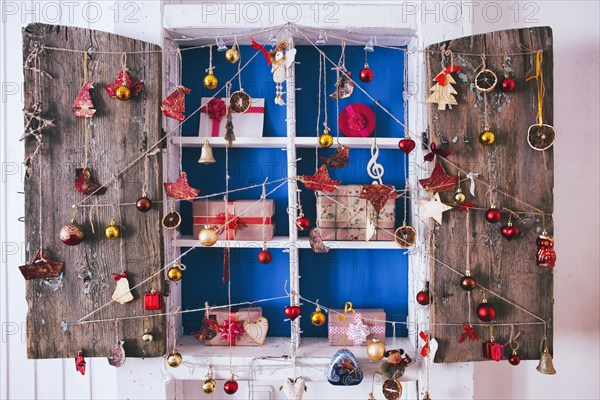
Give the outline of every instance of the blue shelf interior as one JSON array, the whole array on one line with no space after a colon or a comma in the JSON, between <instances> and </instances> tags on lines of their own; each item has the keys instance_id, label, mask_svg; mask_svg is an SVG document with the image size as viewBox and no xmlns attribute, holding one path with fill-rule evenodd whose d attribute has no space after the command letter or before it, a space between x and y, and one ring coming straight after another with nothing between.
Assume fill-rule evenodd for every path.
<instances>
[{"instance_id":1,"label":"blue shelf interior","mask_svg":"<svg viewBox=\"0 0 600 400\"><path fill-rule=\"evenodd\" d=\"M407 256L400 250L369 250L366 243L364 249L348 250L332 250L326 254L316 254L309 250L300 250L300 290L303 296L333 308L343 308L345 301L352 301L356 308L384 308L388 320L404 321L408 313L408 279ZM285 282L289 276L289 255L280 249L271 249L273 260L268 266L262 265L255 259L261 242L257 237L257 248L231 249L231 302L235 303L282 296ZM364 64L364 51L362 47L348 46L346 50L346 67L361 86L399 119L403 121L403 52L381 49L369 54L369 64L375 73L375 79L369 84L358 82L358 75ZM181 282L183 308L200 308L206 300L212 305L227 304L227 286L221 282L223 263L223 250L218 248L197 248L183 258L183 263L188 267ZM272 181L287 177L286 153L280 149L247 149L234 147L229 150L230 189L261 184L267 176ZM318 52L311 46L298 46L296 73L297 100L297 136L316 136L319 68ZM254 98L265 98L264 137L282 137L286 135L286 108L273 104L275 89L270 70L260 53L242 72L242 87ZM201 195L225 191L225 148L212 148L217 163L209 166L198 164L200 148L183 148L183 168L188 174L190 185L201 190ZM183 51L183 85L193 90L186 98L186 110L194 110L201 104L201 97L210 97L215 93L204 88L202 79L208 66L208 48ZM377 120L376 137L403 137L404 129L378 108L356 87L352 95L338 104L329 98L327 104L331 134L337 136L337 111L352 103L364 103L374 108ZM371 182L365 168L371 156L369 149L351 149L349 166L338 170L329 169L332 178L341 180L343 184L362 184ZM398 187L404 186L404 154L397 150L380 150L379 162L385 167L384 182ZM290 336L289 322L284 322L283 308L288 304L287 299L258 303L269 322L269 336ZM268 197L276 202L275 236L288 236L287 183ZM214 47L213 60L220 87L237 72L237 64L231 66ZM327 326L316 328L310 322L309 317L314 308L309 304L303 304L301 323L304 337L327 337ZM315 170L315 148L297 150L299 175L312 175ZM314 225L316 202L314 193L300 185L304 211ZM181 202L182 235L192 235L192 205L188 202ZM184 334L199 330L203 315L183 314ZM182 135L198 136L200 117L199 112L184 123ZM229 199L259 199L261 187L230 194ZM330 59L338 61L341 49L337 47L321 47ZM327 94L334 90L335 72L327 65ZM396 227L402 223L404 201L396 200ZM241 46L242 64L255 54L255 50ZM335 149L319 149L318 156L330 156ZM407 336L407 330L397 326L397 336ZM387 335L392 336L392 327L388 324ZM322 128L324 112L322 111L319 132ZM268 185L267 191L273 189L277 184ZM299 232L300 236L307 236L309 232ZM232 91L238 88L236 78Z\"/></svg>"}]
</instances>

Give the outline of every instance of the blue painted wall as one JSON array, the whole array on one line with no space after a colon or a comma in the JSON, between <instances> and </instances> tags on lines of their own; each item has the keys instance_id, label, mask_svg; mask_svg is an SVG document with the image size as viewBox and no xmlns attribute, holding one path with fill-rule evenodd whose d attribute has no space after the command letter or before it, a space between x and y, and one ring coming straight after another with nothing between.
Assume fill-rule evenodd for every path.
<instances>
[{"instance_id":1,"label":"blue painted wall","mask_svg":"<svg viewBox=\"0 0 600 400\"><path fill-rule=\"evenodd\" d=\"M323 305L339 308L347 301L352 301L356 308L385 308L388 319L405 320L407 313L407 257L399 250L333 250L327 254L315 254L310 250L300 250L301 295L314 300L318 298ZM249 301L283 295L284 282L289 276L288 254L273 248L273 262L265 267L256 261L261 239L257 238L257 248L231 250L232 302ZM184 309L201 307L206 300L213 305L227 304L227 285L221 284L223 249L194 249L183 261L187 268L182 283ZM234 147L230 151L230 189L261 183L267 175L271 181L287 175L286 153L279 149L243 149ZM296 59L296 86L303 89L297 93L297 136L316 136L319 65L318 53L312 47L300 45ZM369 54L369 64L376 74L373 82L361 85L402 121L403 60L402 52L382 49ZM265 98L265 117L264 136L286 136L285 108L273 104L275 90L270 69L260 54L242 73L242 86L251 96ZM201 189L201 195L224 191L225 161L224 149L213 149L217 164L206 167L197 163L200 153L199 148L184 148L183 165L192 186ZM187 110L195 110L200 104L200 97L211 97L215 93L204 88L201 82L208 64L208 49L183 51L183 84L193 90L186 100ZM371 182L365 168L371 156L369 149L352 149L350 165L340 170L330 170L330 175L346 184L361 184ZM384 182L402 187L404 180L402 164L404 157L400 150L382 150L378 161L385 166ZM283 323L283 310L287 300L259 304L270 323L270 336L289 336L289 323ZM287 184L270 197L276 201L276 236L288 236L287 200ZM403 129L388 116L376 109L377 124L376 133L378 137L403 137ZM346 66L357 79L365 61L363 47L348 47L346 51ZM236 73L237 65L228 64L216 49L213 54L216 75L222 85ZM313 174L315 166L315 149L298 149L298 156L303 159L298 163L298 174ZM303 305L302 328L305 336L327 336L326 326L318 328L311 325L308 317L314 309L309 305ZM315 223L315 195L300 184L304 212ZM181 231L184 236L192 233L191 203L183 202ZM203 315L183 314L183 322L185 334L198 330ZM339 102L340 112L346 105L357 102L373 106L371 101L356 88L352 96ZM184 123L183 136L198 135L199 114ZM337 130L336 102L328 100L329 125L335 137ZM261 188L231 194L230 199L259 199ZM334 90L335 74L327 64L328 94ZM340 47L324 47L331 60L337 61L340 55ZM254 50L242 46L242 63L254 54ZM397 225L401 224L403 201L397 201ZM319 155L329 156L334 149L319 149ZM407 331L399 330L398 335L405 335ZM232 90L238 88L236 79Z\"/></svg>"}]
</instances>

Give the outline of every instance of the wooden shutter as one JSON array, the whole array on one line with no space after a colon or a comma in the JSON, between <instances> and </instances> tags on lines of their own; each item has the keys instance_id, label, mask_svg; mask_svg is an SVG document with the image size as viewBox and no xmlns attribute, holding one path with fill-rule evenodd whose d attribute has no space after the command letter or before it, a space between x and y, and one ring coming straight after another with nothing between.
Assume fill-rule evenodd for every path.
<instances>
[{"instance_id":1,"label":"wooden shutter","mask_svg":"<svg viewBox=\"0 0 600 400\"><path fill-rule=\"evenodd\" d=\"M535 54L508 55L509 74L516 82L516 90L505 94L497 88L487 95L490 128L496 134L496 143L489 148L479 144L478 137L483 128L484 101L482 93L476 91L473 84L476 68L483 63L479 54L487 53L486 66L496 73L500 81L504 78L502 54L527 53L543 50L544 102L544 122L553 125L553 67L552 36L550 27L542 27L501 31L461 38L429 46L427 55L428 87L433 86L433 79L440 71L441 45L455 53L470 53L474 55L454 54L454 62L464 70L455 74L458 105L451 110L438 111L436 105L430 105L428 114L431 140L440 145L443 141L455 152L448 159L466 171L479 173L482 180L497 183L497 187L515 198L498 193L498 206L516 211L537 212L516 198L548 213L553 212L553 148L537 152L527 144L528 127L536 122L537 108L537 80L525 81L527 77L535 74ZM548 345L552 353L553 269L536 266L536 241L541 223L540 215L520 214L521 219L514 221L523 235L509 242L500 235L500 228L507 223L508 214L504 212L501 223L491 224L484 219L484 211L470 211L470 227L466 227L467 212L451 211L445 214L443 223L435 233L434 257L464 274L466 267L467 237L471 243L471 270L477 282L551 323L547 326ZM461 276L438 263L432 263L433 300L431 314L436 324L460 324L456 326L435 325L435 336L440 343L435 362L483 361L481 342L489 339L489 327L474 328L483 341L459 343L459 338L468 317L467 293L459 287ZM485 295L497 310L496 324L515 324L515 332L521 332L518 353L521 359L540 359L540 342L544 334L544 325L519 325L518 322L538 322L533 317L491 294ZM478 207L489 208L485 185L476 183L476 198L466 197ZM494 331L496 341L505 344L509 339L511 326L495 326ZM472 323L480 323L475 314L475 308L484 297L479 288L472 291ZM453 192L442 193L442 201L453 204ZM545 221L548 232L553 233L552 218L546 215ZM456 174L456 168L446 163L448 174ZM469 184L462 183L463 192L468 193ZM505 356L510 357L510 348L506 345Z\"/></svg>"},{"instance_id":2,"label":"wooden shutter","mask_svg":"<svg viewBox=\"0 0 600 400\"><path fill-rule=\"evenodd\" d=\"M55 358L74 357L80 349L86 357L110 356L116 340L115 325L113 321L80 325L75 324L82 317L111 300L115 285L112 274L125 270L133 287L163 267L163 250L161 220L162 179L160 153L149 158L149 197L155 202L152 211L141 213L132 205L120 207L100 206L110 203L134 203L141 196L144 173L144 160L136 163L109 186L106 194L94 196L83 204L99 206L78 208L75 219L84 227L86 237L79 246L66 246L59 241L59 229L72 219L71 205L79 203L85 196L74 190L75 168L81 168L84 158L84 119L73 116L71 106L83 84L83 53L62 51L53 49L89 50L88 80L95 82L91 95L97 112L93 118L93 127L89 132L89 165L99 183L105 183L161 138L161 55L159 46L116 35L87 29L30 23L23 31L23 45L25 88L24 109L29 110L36 101L36 78L40 83L39 99L43 117L54 120L54 126L43 130L44 145L32 164L31 175L25 179L26 238L30 258L40 245L39 225L43 234L43 247L53 259L64 262L63 278L53 281L33 280L27 282L28 315L27 320L27 346L29 358ZM158 356L165 353L165 319L151 318L148 323L155 338L152 343L144 346L140 340L145 327L143 318L119 321L119 339L124 340L127 357ZM142 52L127 55L126 64L135 79L144 81L143 91L138 97L126 102L109 98L103 86L113 82L122 64L122 55L102 52ZM127 316L144 315L143 294L152 288L149 281L133 291L134 300L124 305L112 303L88 319L113 319ZM123 225L122 240L106 240L104 230L114 216ZM30 154L37 144L33 138L25 139L25 154ZM153 281L154 288L162 292L164 284L161 273ZM36 65L29 56L36 47L43 46ZM120 263L121 244L123 255L123 269ZM36 67L43 73L39 73L30 67ZM40 202L42 214L39 218Z\"/></svg>"}]
</instances>

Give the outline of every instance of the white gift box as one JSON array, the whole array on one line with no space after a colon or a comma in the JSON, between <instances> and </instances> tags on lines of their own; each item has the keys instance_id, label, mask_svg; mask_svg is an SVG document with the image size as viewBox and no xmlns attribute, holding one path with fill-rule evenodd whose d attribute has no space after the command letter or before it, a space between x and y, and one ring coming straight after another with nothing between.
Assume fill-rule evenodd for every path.
<instances>
[{"instance_id":1,"label":"white gift box","mask_svg":"<svg viewBox=\"0 0 600 400\"><path fill-rule=\"evenodd\" d=\"M264 98L252 98L252 105L246 113L242 114L232 113L232 120L235 137L263 137L264 113ZM213 120L206 111L207 107L202 107L200 114L199 137L224 137L226 121L226 117L224 114L218 123ZM210 98L201 97L201 104L207 104ZM222 100L228 107L228 100L224 98L215 98Z\"/></svg>"}]
</instances>

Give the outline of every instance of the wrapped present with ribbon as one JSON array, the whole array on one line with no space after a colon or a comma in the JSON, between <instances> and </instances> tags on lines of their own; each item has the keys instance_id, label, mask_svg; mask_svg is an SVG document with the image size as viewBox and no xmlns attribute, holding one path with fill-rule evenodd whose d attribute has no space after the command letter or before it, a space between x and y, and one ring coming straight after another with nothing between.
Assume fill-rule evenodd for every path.
<instances>
[{"instance_id":1,"label":"wrapped present with ribbon","mask_svg":"<svg viewBox=\"0 0 600 400\"><path fill-rule=\"evenodd\" d=\"M211 346L261 346L253 337L255 333L254 325L265 319L262 316L262 308L258 307L251 307L247 308L241 308L236 311L230 312L226 309L211 310L207 318L216 320L218 327L218 334L210 340L205 340L204 343ZM245 329L248 329L248 334Z\"/></svg>"},{"instance_id":2,"label":"wrapped present with ribbon","mask_svg":"<svg viewBox=\"0 0 600 400\"><path fill-rule=\"evenodd\" d=\"M394 232L396 215L395 200L391 199L386 202L378 214L369 201L360 197L364 185L340 185L331 193L317 192L317 225L323 240L366 240L368 220L372 222L376 228L375 233L370 240L389 241L394 239L393 235L385 231Z\"/></svg>"},{"instance_id":3,"label":"wrapped present with ribbon","mask_svg":"<svg viewBox=\"0 0 600 400\"><path fill-rule=\"evenodd\" d=\"M224 98L209 98L203 97L200 103L204 105L200 109L200 114L199 137L224 137L226 130L226 115L228 104L228 99ZM235 137L263 137L264 114L265 110L264 105L264 99L256 98L252 98L250 108L244 113L232 113L232 123L235 128Z\"/></svg>"},{"instance_id":4,"label":"wrapped present with ribbon","mask_svg":"<svg viewBox=\"0 0 600 400\"><path fill-rule=\"evenodd\" d=\"M491 339L482 343L482 354L484 358L491 360L497 361L504 360L504 347L502 344L495 342L493 336Z\"/></svg>"},{"instance_id":5,"label":"wrapped present with ribbon","mask_svg":"<svg viewBox=\"0 0 600 400\"><path fill-rule=\"evenodd\" d=\"M340 347L347 346L366 346L370 339L377 338L381 342L385 344L386 332L386 315L384 309L357 309L350 313L344 314L344 310L336 309L329 312L328 325L328 341L330 346L336 346ZM365 334L361 337L362 341L356 338L361 336L360 331L363 326L365 329ZM346 315L345 319L338 318L341 315Z\"/></svg>"},{"instance_id":6,"label":"wrapped present with ribbon","mask_svg":"<svg viewBox=\"0 0 600 400\"><path fill-rule=\"evenodd\" d=\"M205 225L212 225L218 227L219 239L240 240L250 240L263 241L263 231L267 241L272 239L274 234L275 228L274 221L275 205L274 200L256 201L258 200L238 200L236 201L228 202L227 207L223 201L198 201L193 203L193 231L194 237L198 237L201 230Z\"/></svg>"}]
</instances>

